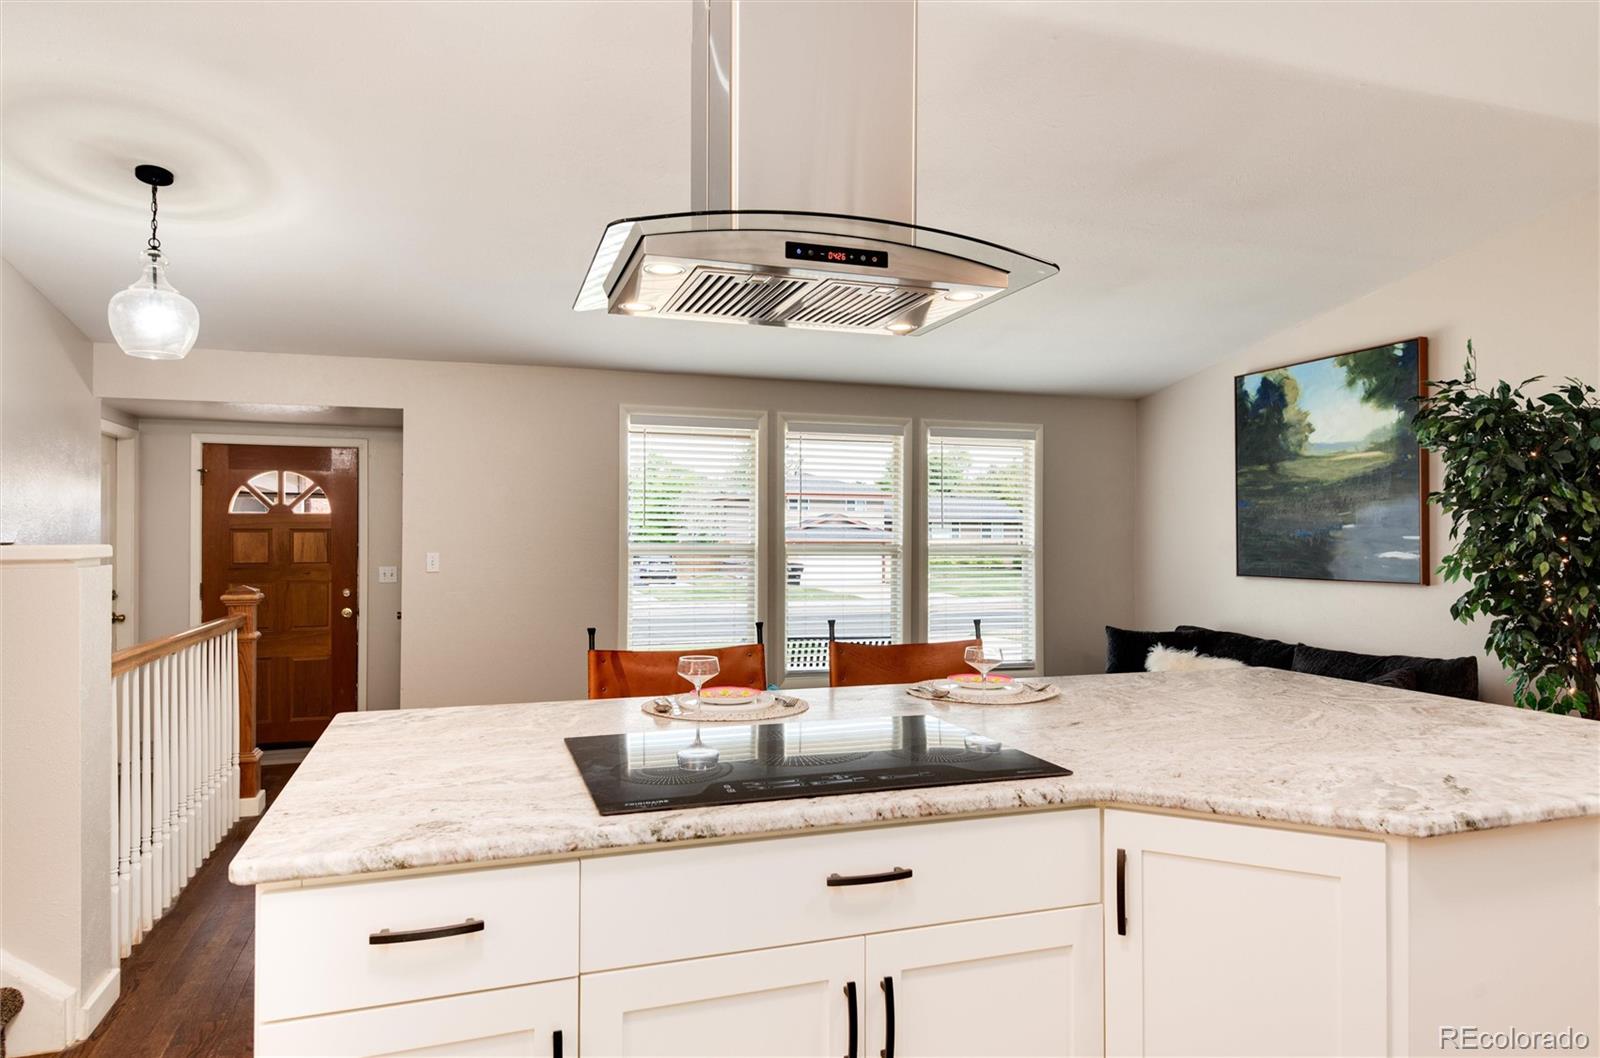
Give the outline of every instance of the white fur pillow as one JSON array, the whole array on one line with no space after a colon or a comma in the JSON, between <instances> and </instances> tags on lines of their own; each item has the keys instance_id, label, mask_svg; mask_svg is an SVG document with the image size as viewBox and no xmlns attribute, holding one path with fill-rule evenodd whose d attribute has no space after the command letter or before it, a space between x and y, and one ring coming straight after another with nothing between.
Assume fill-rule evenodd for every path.
<instances>
[{"instance_id":1,"label":"white fur pillow","mask_svg":"<svg viewBox=\"0 0 1600 1058\"><path fill-rule=\"evenodd\" d=\"M1245 668L1245 663L1235 659L1222 658L1201 654L1194 650L1183 650L1157 645L1150 649L1146 662L1146 670L1152 672L1187 672Z\"/></svg>"}]
</instances>

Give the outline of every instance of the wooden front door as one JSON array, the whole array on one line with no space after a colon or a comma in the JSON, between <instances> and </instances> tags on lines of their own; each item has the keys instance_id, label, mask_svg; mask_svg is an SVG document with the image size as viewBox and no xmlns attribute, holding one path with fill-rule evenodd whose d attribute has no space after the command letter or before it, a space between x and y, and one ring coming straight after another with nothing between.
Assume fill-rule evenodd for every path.
<instances>
[{"instance_id":1,"label":"wooden front door","mask_svg":"<svg viewBox=\"0 0 1600 1058\"><path fill-rule=\"evenodd\" d=\"M219 597L233 584L247 584L266 593L259 610L257 736L259 745L314 742L336 713L356 709L358 573L358 452L356 448L209 444L203 445L202 523L202 620L226 616Z\"/></svg>"}]
</instances>

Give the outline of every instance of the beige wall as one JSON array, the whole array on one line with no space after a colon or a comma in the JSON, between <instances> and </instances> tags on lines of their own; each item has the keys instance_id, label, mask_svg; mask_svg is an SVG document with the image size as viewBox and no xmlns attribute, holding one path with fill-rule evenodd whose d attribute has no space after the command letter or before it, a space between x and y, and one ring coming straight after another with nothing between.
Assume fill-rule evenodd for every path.
<instances>
[{"instance_id":1,"label":"beige wall","mask_svg":"<svg viewBox=\"0 0 1600 1058\"><path fill-rule=\"evenodd\" d=\"M386 709L399 707L401 585L378 583L379 565L401 566L401 431L390 429L142 419L139 423L140 439L140 635L145 640L177 632L191 625L190 598L191 544L192 436L237 437L288 436L368 440L367 463L360 470L367 483L368 541L361 557L361 604L367 619L367 709Z\"/></svg>"},{"instance_id":2,"label":"beige wall","mask_svg":"<svg viewBox=\"0 0 1600 1058\"><path fill-rule=\"evenodd\" d=\"M0 542L31 544L89 544L100 540L100 476L99 403L92 394L93 351L90 342L8 262L0 262L0 316L4 316L0 332Z\"/></svg>"},{"instance_id":3,"label":"beige wall","mask_svg":"<svg viewBox=\"0 0 1600 1058\"><path fill-rule=\"evenodd\" d=\"M1103 666L1102 624L1131 621L1134 403L1122 401L640 373L197 350L182 364L142 364L103 346L96 349L96 392L105 397L401 408L404 416L401 702L405 707L581 697L584 691L583 629L594 624L605 642L616 642L619 601L619 406L628 404L808 413L1043 423L1044 668L1055 673L1097 671ZM863 355L915 355L914 342L895 346L863 340ZM441 571L423 573L424 553L441 552Z\"/></svg>"},{"instance_id":4,"label":"beige wall","mask_svg":"<svg viewBox=\"0 0 1600 1058\"><path fill-rule=\"evenodd\" d=\"M1600 381L1600 267L1597 263L1598 202L1590 197L1555 210L1533 224L1433 266L1237 353L1226 362L1139 401L1137 572L1135 610L1139 626L1159 628L1190 622L1352 650L1437 656L1481 655L1485 628L1455 623L1447 612L1461 586L1437 582L1425 587L1240 578L1234 575L1232 379L1235 374L1419 335L1429 338L1431 375L1458 378L1469 337L1475 344L1482 379L1519 381L1536 374ZM1485 657L1480 664L1484 698L1510 701L1502 668ZM1446 520L1433 508L1431 568L1448 547ZM1437 483L1441 469L1435 457L1430 474Z\"/></svg>"}]
</instances>

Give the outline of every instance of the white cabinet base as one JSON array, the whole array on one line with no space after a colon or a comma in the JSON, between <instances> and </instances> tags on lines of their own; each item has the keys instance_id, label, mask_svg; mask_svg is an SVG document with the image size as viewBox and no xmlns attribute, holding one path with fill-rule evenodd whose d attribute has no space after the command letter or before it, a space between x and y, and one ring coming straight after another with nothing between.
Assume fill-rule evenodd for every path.
<instances>
[{"instance_id":1,"label":"white cabinet base","mask_svg":"<svg viewBox=\"0 0 1600 1058\"><path fill-rule=\"evenodd\" d=\"M782 1055L821 1058L846 1054L851 1013L846 985L853 985L856 998L854 1015L859 1030L863 940L852 938L585 975L582 979L582 1035L585 1056L727 1056L731 1058L775 1058Z\"/></svg>"},{"instance_id":2,"label":"white cabinet base","mask_svg":"<svg viewBox=\"0 0 1600 1058\"><path fill-rule=\"evenodd\" d=\"M1105 816L1106 1051L1113 1055L1379 1055L1387 1049L1386 850L1384 842L1108 809ZM1122 893L1126 932L1119 932L1118 850L1126 854Z\"/></svg>"},{"instance_id":3,"label":"white cabinet base","mask_svg":"<svg viewBox=\"0 0 1600 1058\"><path fill-rule=\"evenodd\" d=\"M866 939L866 1029L862 1055L876 1055L887 1046L889 1000L883 982L892 981L896 1056L1084 1056L1102 1054L1101 913L1097 905L873 935Z\"/></svg>"},{"instance_id":4,"label":"white cabinet base","mask_svg":"<svg viewBox=\"0 0 1600 1058\"><path fill-rule=\"evenodd\" d=\"M559 1052L566 1057L577 1053L577 980L566 980L257 1025L255 1055L259 1058L524 1058L549 1058ZM554 1034L561 1033L559 1049Z\"/></svg>"}]
</instances>

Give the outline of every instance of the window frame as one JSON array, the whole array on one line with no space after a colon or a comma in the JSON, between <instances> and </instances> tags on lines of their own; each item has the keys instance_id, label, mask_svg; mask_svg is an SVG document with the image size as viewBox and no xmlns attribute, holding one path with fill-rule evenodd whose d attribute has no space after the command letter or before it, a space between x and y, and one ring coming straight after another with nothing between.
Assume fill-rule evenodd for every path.
<instances>
[{"instance_id":1,"label":"window frame","mask_svg":"<svg viewBox=\"0 0 1600 1058\"><path fill-rule=\"evenodd\" d=\"M788 614L787 609L789 544L787 539L788 503L786 466L787 438L791 424L888 427L900 437L901 485L897 515L901 533L899 547L901 566L899 640L908 643L919 621L910 608L918 595L913 586L917 535L913 521L914 467L920 471L921 459L913 454L913 418L896 416L890 417L780 411L777 415L773 462L776 484L773 490L777 514L772 527L776 568L771 593L774 613L765 626L775 633L768 638L780 652L781 682L784 687L826 686L828 671L788 669ZM926 535L925 523L920 533Z\"/></svg>"},{"instance_id":2,"label":"window frame","mask_svg":"<svg viewBox=\"0 0 1600 1058\"><path fill-rule=\"evenodd\" d=\"M619 408L618 433L618 552L617 556L618 598L616 637L620 649L635 650L629 639L630 619L630 533L628 496L630 448L630 421L635 416L660 416L666 418L721 420L740 420L754 423L754 493L752 500L754 516L752 561L755 577L754 621L763 621L767 599L767 561L766 536L769 519L766 507L766 482L769 421L764 410L621 404ZM746 643L754 641L755 629L752 623Z\"/></svg>"},{"instance_id":3,"label":"window frame","mask_svg":"<svg viewBox=\"0 0 1600 1058\"><path fill-rule=\"evenodd\" d=\"M962 546L937 545L930 539L929 497L927 475L932 437L941 430L965 430L999 439L1033 440L1031 552L1033 567L1033 601L1031 627L1034 656L1030 664L1012 663L1003 665L997 670L1027 675L1043 675L1044 638L1043 549L1043 481L1044 426L1040 423L1030 423L936 419L922 419L920 425L918 481L918 510L920 549L919 594L920 634L922 642L928 642L930 633L929 570L931 560L936 553L953 551L1004 554L1023 553L1024 549L1011 545L976 542L977 547L964 542Z\"/></svg>"}]
</instances>

